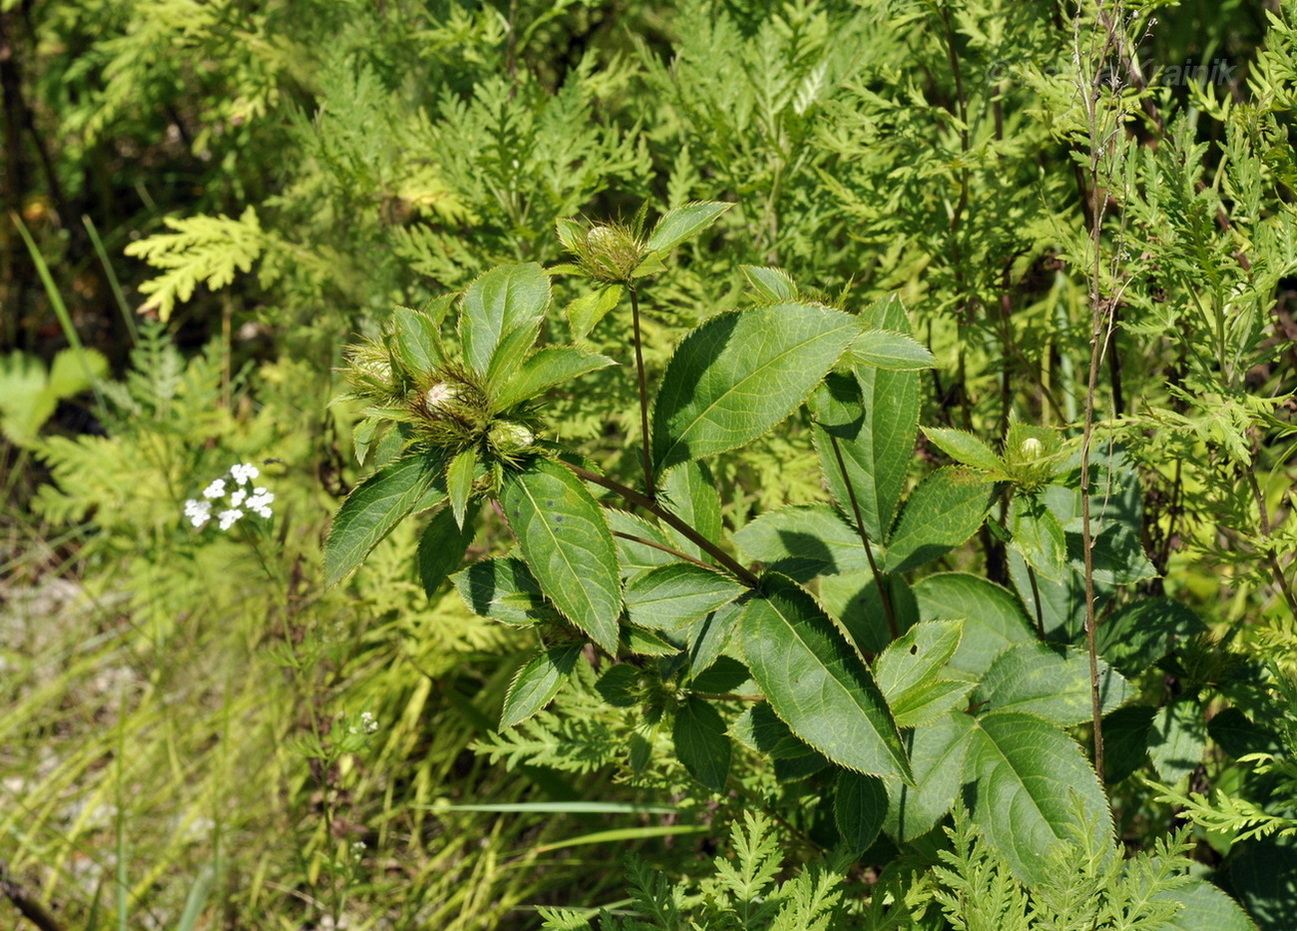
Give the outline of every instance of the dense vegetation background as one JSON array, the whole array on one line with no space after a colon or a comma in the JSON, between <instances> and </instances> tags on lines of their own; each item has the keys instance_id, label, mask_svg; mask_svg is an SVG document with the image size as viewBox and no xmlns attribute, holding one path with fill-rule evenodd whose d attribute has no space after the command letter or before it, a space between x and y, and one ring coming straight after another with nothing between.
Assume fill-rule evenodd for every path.
<instances>
[{"instance_id":1,"label":"dense vegetation background","mask_svg":"<svg viewBox=\"0 0 1297 931\"><path fill-rule=\"evenodd\" d=\"M342 499L368 475L358 404L338 400L347 345L386 333L396 306L423 308L501 264L564 260L556 220L623 220L701 200L734 206L674 251L642 294L645 368L655 380L688 329L754 299L751 268L782 268L804 295L855 313L892 295L937 365L920 376L914 422L972 433L1000 451L1017 423L1090 445L1112 477L1101 506L1120 531L1087 569L1071 487L1048 499L1058 540L1032 541L1003 498L974 533L888 585L924 622L934 619L910 591L938 571L976 575L989 602L940 608L970 623L1000 611L1083 656L1090 608L1103 658L1130 682L1123 707L1106 709L1101 774L1120 843L1211 881L1244 905L1250 919L1213 897L1215 927L1291 928L1297 920L1297 522L1293 518L1297 230L1293 111L1297 90L1297 10L1291 2L744 2L332 0L0 0L0 202L0 485L0 924L52 928L384 928L585 927L587 906L623 909L600 927L676 927L676 911L712 927L1065 927L1078 902L1117 903L1085 927L1195 927L1142 902L1168 882L1147 858L1123 875L1093 849L1075 889L1033 890L978 839L952 789L920 837L890 823L853 851L828 806L825 774L796 752L770 761L740 740L722 792L672 755L669 729L597 688L594 650L548 712L497 734L508 683L537 646L535 633L474 615L452 585L419 580L419 519L402 523L345 582L326 587L323 543ZM610 473L637 474L641 428L629 348L630 306L572 276L555 276L549 339L574 339L622 364L558 387L544 409L549 431ZM737 534L782 506L827 506L811 415L801 410L753 443L710 460L720 532L746 564L772 560ZM185 504L238 463L256 464L275 516L223 529L186 520ZM859 579L824 569L802 579L869 657L890 640ZM950 434L920 434L896 492L951 461ZM468 557L503 555L512 543L503 521L486 508ZM1070 732L1097 758L1087 710Z\"/></svg>"}]
</instances>

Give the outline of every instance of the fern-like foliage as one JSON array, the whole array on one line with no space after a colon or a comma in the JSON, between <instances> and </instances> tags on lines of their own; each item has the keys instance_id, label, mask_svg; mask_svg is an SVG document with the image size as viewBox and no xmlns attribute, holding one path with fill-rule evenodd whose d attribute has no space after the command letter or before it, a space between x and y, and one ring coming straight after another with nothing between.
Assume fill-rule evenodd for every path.
<instances>
[{"instance_id":1,"label":"fern-like foliage","mask_svg":"<svg viewBox=\"0 0 1297 931\"><path fill-rule=\"evenodd\" d=\"M164 223L175 232L158 234L128 245L125 253L143 259L164 273L141 286L141 291L151 297L147 306L156 309L164 322L168 319L176 303L188 300L200 282L216 290L234 281L236 271L247 273L275 238L263 231L254 207L247 207L239 218L200 216L189 218L166 218Z\"/></svg>"}]
</instances>

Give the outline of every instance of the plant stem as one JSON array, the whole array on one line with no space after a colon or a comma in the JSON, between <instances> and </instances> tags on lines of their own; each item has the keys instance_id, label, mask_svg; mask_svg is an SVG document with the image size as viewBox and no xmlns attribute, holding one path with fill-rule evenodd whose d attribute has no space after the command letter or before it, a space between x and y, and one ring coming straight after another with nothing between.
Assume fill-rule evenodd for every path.
<instances>
[{"instance_id":1,"label":"plant stem","mask_svg":"<svg viewBox=\"0 0 1297 931\"><path fill-rule=\"evenodd\" d=\"M643 360L640 315L637 291L633 284L628 284L627 288L631 299L633 327L633 337L640 408L643 471L647 498L655 501L656 495L651 446L648 407L648 390Z\"/></svg>"},{"instance_id":2,"label":"plant stem","mask_svg":"<svg viewBox=\"0 0 1297 931\"><path fill-rule=\"evenodd\" d=\"M1272 547L1266 546L1266 559L1277 586L1284 598L1295 620L1297 618L1297 596L1287 578ZM1271 536L1271 526L1263 495L1253 470L1243 468L1259 513L1262 535L1268 542Z\"/></svg>"},{"instance_id":3,"label":"plant stem","mask_svg":"<svg viewBox=\"0 0 1297 931\"><path fill-rule=\"evenodd\" d=\"M676 515L672 513L660 504L634 489L572 463L558 460L580 478L616 493L629 502L643 508L679 532L711 556L740 581L752 588L759 587L759 579L718 546Z\"/></svg>"},{"instance_id":4,"label":"plant stem","mask_svg":"<svg viewBox=\"0 0 1297 931\"><path fill-rule=\"evenodd\" d=\"M1094 766L1102 781L1104 770L1104 752L1102 726L1102 705L1097 650L1093 548L1090 501L1091 491L1090 457L1094 431L1095 405L1099 372L1107 342L1104 333L1105 321L1115 302L1102 296L1102 229L1108 198L1100 193L1100 164L1109 147L1100 141L1098 111L1100 74L1096 67L1087 87L1083 87L1088 129L1090 190L1095 194L1090 216L1090 235L1093 265L1090 269L1091 348L1085 404L1080 468L1081 490L1082 543L1084 563L1085 627L1090 676ZM1110 22L1105 20L1103 49L1085 62L1092 66L1105 59L1115 43L1120 44ZM1074 53L1079 75L1082 62L1081 36L1081 14L1079 6L1074 23Z\"/></svg>"},{"instance_id":5,"label":"plant stem","mask_svg":"<svg viewBox=\"0 0 1297 931\"><path fill-rule=\"evenodd\" d=\"M1029 564L1026 565L1033 600L1037 625L1038 636L1041 641L1045 641L1046 637L1043 620L1043 606L1041 601L1036 573L1033 567Z\"/></svg>"},{"instance_id":6,"label":"plant stem","mask_svg":"<svg viewBox=\"0 0 1297 931\"><path fill-rule=\"evenodd\" d=\"M891 639L896 641L900 634L886 581L876 563L868 534L864 526L862 514L855 491L849 476L837 437L825 428L825 432L829 437L842 478L852 507L856 525L878 590L888 626Z\"/></svg>"},{"instance_id":7,"label":"plant stem","mask_svg":"<svg viewBox=\"0 0 1297 931\"><path fill-rule=\"evenodd\" d=\"M709 570L714 570L714 567L703 561L668 545L635 535L613 530L613 536L654 548Z\"/></svg>"}]
</instances>

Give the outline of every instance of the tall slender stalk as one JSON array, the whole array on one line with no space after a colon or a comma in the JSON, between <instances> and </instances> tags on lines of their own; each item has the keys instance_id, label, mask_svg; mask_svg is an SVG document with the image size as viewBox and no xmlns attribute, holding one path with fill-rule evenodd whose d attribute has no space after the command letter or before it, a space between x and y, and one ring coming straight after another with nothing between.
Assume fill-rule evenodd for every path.
<instances>
[{"instance_id":1,"label":"tall slender stalk","mask_svg":"<svg viewBox=\"0 0 1297 931\"><path fill-rule=\"evenodd\" d=\"M631 298L634 348L636 367L636 375L639 394L643 468L646 494L649 500L656 500L656 492L652 456L648 409L649 407L647 382L643 360L640 314L637 290L634 284L628 284L627 289Z\"/></svg>"},{"instance_id":2,"label":"tall slender stalk","mask_svg":"<svg viewBox=\"0 0 1297 931\"><path fill-rule=\"evenodd\" d=\"M1105 59L1114 46L1115 34L1098 0L1099 15L1105 22L1103 46L1097 55L1083 58L1081 43L1082 6L1079 2L1074 20L1074 65L1080 81L1089 69L1091 76L1082 88L1087 121L1089 152L1088 167L1092 205L1089 212L1092 265L1089 270L1091 319L1090 334L1091 349L1086 392L1080 468L1082 533L1085 603L1085 628L1090 677L1094 765L1101 778L1104 771L1104 750L1102 724L1102 702L1098 661L1091 506L1092 478L1090 461L1095 422L1095 403L1100 368L1108 341L1106 337L1107 323L1115 301L1102 295L1102 229L1107 205L1105 189L1100 183L1100 166L1110 140L1101 141L1098 110L1101 75L1094 63Z\"/></svg>"},{"instance_id":3,"label":"tall slender stalk","mask_svg":"<svg viewBox=\"0 0 1297 931\"><path fill-rule=\"evenodd\" d=\"M896 640L900 635L889 591L886 586L886 581L876 563L869 537L863 523L863 519L856 493L849 476L837 437L827 431L835 456L852 508L856 526L862 542L881 601L888 626L891 639Z\"/></svg>"}]
</instances>

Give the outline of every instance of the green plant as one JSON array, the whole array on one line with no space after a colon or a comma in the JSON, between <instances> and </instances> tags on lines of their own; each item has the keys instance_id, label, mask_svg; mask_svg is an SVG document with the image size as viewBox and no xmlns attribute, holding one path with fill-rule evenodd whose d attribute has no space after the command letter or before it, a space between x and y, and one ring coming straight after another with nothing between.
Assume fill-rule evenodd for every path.
<instances>
[{"instance_id":1,"label":"green plant","mask_svg":"<svg viewBox=\"0 0 1297 931\"><path fill-rule=\"evenodd\" d=\"M1069 473L1061 444L1050 432L1011 425L1002 457L968 434L933 429L928 437L971 467L932 470L901 501L908 457L916 438L920 370L931 365L898 302L885 300L855 315L801 298L792 280L772 269L748 269L756 306L715 316L683 335L652 399L640 355L638 281L664 269L665 252L716 220L723 206L699 203L666 212L647 237L634 226L558 226L577 263L552 269L626 287L633 305L631 344L643 427L641 488L631 487L548 437L542 395L613 361L572 346L535 346L550 300L547 272L536 265L500 266L426 312L398 311L384 337L353 349L347 374L365 417L362 457L381 430L394 430L384 463L350 495L334 519L326 551L327 577L337 582L407 515L435 508L420 543L420 574L431 595L462 559L481 500L504 515L516 544L511 554L476 563L454 577L473 611L534 632L540 648L520 669L504 699L503 730L538 714L578 674L586 641L615 661L594 686L608 703L639 718L628 761L635 772L652 773L664 732L679 765L709 792L740 791L748 776L732 770L735 737L771 762L797 760L834 815L837 843L864 852L883 828L899 843L928 833L966 792L973 822L1018 880L1045 884L1056 849L1082 825L1096 857L1116 859L1111 820L1102 783L1066 729L1092 720L1091 695L1104 714L1128 701L1130 685L1104 662L1093 685L1085 654L1048 641L1077 637L1074 627L1047 629L1038 603L1035 630L1013 595L971 574L939 573L910 586L903 575L930 564L975 534L989 512L995 487L1018 488L1002 530L1035 571L1057 580L1068 569L1060 508L1073 508L1080 492L1062 485L1048 507L1041 489ZM777 426L805 404L812 419L824 482L837 504L773 510L729 536L720 520L718 492L702 459L739 448ZM510 755L565 768L579 759L577 734L560 732L547 757L525 739ZM1098 505L1083 527L1097 542L1131 529ZM1137 541L1109 558L1128 566L1139 552ZM1128 567L1110 581L1120 585L1145 577ZM765 568L758 573L732 555L733 548Z\"/></svg>"}]
</instances>

